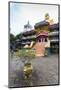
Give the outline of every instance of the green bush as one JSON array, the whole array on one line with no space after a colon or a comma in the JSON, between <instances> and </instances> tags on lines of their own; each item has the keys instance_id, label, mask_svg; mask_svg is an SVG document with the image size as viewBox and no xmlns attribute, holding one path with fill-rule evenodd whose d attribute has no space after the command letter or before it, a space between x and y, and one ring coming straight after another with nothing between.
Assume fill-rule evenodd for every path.
<instances>
[{"instance_id":1,"label":"green bush","mask_svg":"<svg viewBox=\"0 0 61 90\"><path fill-rule=\"evenodd\" d=\"M35 59L35 50L31 49L21 49L20 52L20 57L26 59L26 60L31 59L31 61L34 57Z\"/></svg>"},{"instance_id":2,"label":"green bush","mask_svg":"<svg viewBox=\"0 0 61 90\"><path fill-rule=\"evenodd\" d=\"M35 59L35 50L31 49L23 49L19 50L19 57L23 59L25 59L25 61L29 61L33 59L34 57Z\"/></svg>"}]
</instances>

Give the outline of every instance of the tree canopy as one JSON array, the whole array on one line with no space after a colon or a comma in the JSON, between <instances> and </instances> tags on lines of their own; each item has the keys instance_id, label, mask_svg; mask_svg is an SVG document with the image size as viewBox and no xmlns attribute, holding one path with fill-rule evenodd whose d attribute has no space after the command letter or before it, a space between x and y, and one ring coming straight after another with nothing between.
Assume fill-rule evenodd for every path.
<instances>
[{"instance_id":1,"label":"tree canopy","mask_svg":"<svg viewBox=\"0 0 61 90\"><path fill-rule=\"evenodd\" d=\"M10 42L12 45L15 41L15 36L14 35L10 33Z\"/></svg>"}]
</instances>

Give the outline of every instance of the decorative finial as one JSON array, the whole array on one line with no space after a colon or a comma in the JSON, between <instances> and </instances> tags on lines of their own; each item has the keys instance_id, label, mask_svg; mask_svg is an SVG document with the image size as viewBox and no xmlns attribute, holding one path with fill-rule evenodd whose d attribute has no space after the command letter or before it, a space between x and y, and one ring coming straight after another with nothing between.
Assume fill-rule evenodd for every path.
<instances>
[{"instance_id":1,"label":"decorative finial","mask_svg":"<svg viewBox=\"0 0 61 90\"><path fill-rule=\"evenodd\" d=\"M50 17L48 13L46 13L45 16L45 20L49 20Z\"/></svg>"}]
</instances>

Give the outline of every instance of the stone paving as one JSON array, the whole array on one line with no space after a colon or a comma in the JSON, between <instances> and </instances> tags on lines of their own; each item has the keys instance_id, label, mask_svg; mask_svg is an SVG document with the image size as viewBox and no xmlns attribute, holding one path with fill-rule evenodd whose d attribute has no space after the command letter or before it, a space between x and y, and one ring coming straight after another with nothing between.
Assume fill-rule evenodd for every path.
<instances>
[{"instance_id":1,"label":"stone paving","mask_svg":"<svg viewBox=\"0 0 61 90\"><path fill-rule=\"evenodd\" d=\"M51 55L47 57L37 57L31 61L31 62L33 66L33 68L32 77L28 78L29 79L24 79L23 69L23 65L24 65L22 61L24 61L18 57L14 56L16 57L12 56L13 57L10 56L9 64L10 62L9 67L9 87L20 87L29 86L33 86L48 85L53 85L58 84L58 55Z\"/></svg>"}]
</instances>

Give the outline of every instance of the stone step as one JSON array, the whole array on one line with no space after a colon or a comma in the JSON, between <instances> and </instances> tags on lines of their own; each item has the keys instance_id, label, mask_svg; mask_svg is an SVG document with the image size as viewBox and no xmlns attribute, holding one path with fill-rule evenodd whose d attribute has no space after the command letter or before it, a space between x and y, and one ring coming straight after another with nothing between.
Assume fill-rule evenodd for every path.
<instances>
[{"instance_id":1,"label":"stone step","mask_svg":"<svg viewBox=\"0 0 61 90\"><path fill-rule=\"evenodd\" d=\"M39 56L43 56L45 51L44 45L46 44L42 43L39 43L39 42L35 44L34 47L36 51L36 55Z\"/></svg>"}]
</instances>

